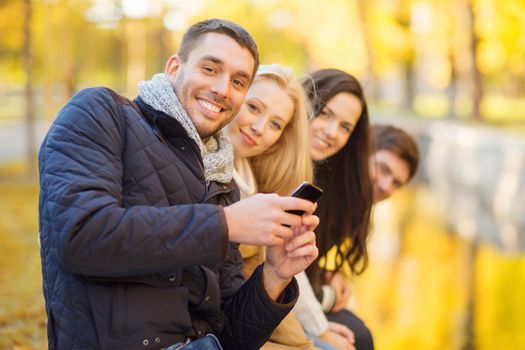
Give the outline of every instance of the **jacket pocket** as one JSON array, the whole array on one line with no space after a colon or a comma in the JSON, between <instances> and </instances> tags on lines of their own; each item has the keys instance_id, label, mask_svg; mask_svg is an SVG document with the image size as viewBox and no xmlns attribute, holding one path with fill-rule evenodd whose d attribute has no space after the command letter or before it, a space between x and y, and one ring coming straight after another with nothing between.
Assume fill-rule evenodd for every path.
<instances>
[{"instance_id":1,"label":"jacket pocket","mask_svg":"<svg viewBox=\"0 0 525 350\"><path fill-rule=\"evenodd\" d=\"M126 311L126 290L124 284L117 284L112 286L111 291L112 309L111 318L111 330L110 334L116 337L125 337L126 333L126 317L125 319Z\"/></svg>"},{"instance_id":2,"label":"jacket pocket","mask_svg":"<svg viewBox=\"0 0 525 350\"><path fill-rule=\"evenodd\" d=\"M166 346L181 340L191 327L191 319L188 312L188 290L184 287L158 287L142 284L125 284L119 283L111 285L97 284L88 285L89 296L95 324L98 334L101 349L142 349L146 343L159 347Z\"/></svg>"},{"instance_id":3,"label":"jacket pocket","mask_svg":"<svg viewBox=\"0 0 525 350\"><path fill-rule=\"evenodd\" d=\"M181 334L185 334L191 327L191 319L188 310L188 290L186 287L168 288L162 288L143 285L127 285L125 288L125 304L120 304L114 315L114 321L116 325L120 325L125 324L125 334L129 335L134 334L139 334L145 332L172 332ZM122 301L118 299L118 304Z\"/></svg>"}]
</instances>

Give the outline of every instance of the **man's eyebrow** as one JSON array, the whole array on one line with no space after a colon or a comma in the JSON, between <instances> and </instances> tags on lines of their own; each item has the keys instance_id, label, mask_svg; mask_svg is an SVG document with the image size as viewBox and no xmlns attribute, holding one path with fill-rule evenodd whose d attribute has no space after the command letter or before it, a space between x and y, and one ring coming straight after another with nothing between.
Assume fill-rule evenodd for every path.
<instances>
[{"instance_id":1,"label":"man's eyebrow","mask_svg":"<svg viewBox=\"0 0 525 350\"><path fill-rule=\"evenodd\" d=\"M253 80L252 79L252 75L244 71L238 71L236 74L248 80L249 81Z\"/></svg>"},{"instance_id":2,"label":"man's eyebrow","mask_svg":"<svg viewBox=\"0 0 525 350\"><path fill-rule=\"evenodd\" d=\"M225 62L221 59L215 56L210 55L206 55L200 60L205 61L210 61L216 64L221 66L224 65ZM253 76L249 73L241 70L241 71L236 72L236 74L242 77L247 79L247 80L251 81L252 77Z\"/></svg>"},{"instance_id":3,"label":"man's eyebrow","mask_svg":"<svg viewBox=\"0 0 525 350\"><path fill-rule=\"evenodd\" d=\"M200 60L205 61L210 61L214 63L219 65L223 65L224 63L224 61L219 58L210 55L206 55Z\"/></svg>"}]
</instances>

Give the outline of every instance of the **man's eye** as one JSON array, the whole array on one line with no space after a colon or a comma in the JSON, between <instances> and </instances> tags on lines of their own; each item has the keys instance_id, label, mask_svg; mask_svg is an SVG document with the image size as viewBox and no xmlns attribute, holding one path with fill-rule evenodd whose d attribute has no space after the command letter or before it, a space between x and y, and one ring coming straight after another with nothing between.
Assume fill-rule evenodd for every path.
<instances>
[{"instance_id":1,"label":"man's eye","mask_svg":"<svg viewBox=\"0 0 525 350\"><path fill-rule=\"evenodd\" d=\"M385 175L390 174L390 172L389 168L382 163L379 163L378 166L379 171L383 174Z\"/></svg>"},{"instance_id":2,"label":"man's eye","mask_svg":"<svg viewBox=\"0 0 525 350\"><path fill-rule=\"evenodd\" d=\"M243 89L244 89L246 85L243 81L237 79L233 81L233 84L237 87Z\"/></svg>"},{"instance_id":3,"label":"man's eye","mask_svg":"<svg viewBox=\"0 0 525 350\"><path fill-rule=\"evenodd\" d=\"M203 69L203 70L208 73L213 73L216 71L211 67L206 66L201 68Z\"/></svg>"}]
</instances>

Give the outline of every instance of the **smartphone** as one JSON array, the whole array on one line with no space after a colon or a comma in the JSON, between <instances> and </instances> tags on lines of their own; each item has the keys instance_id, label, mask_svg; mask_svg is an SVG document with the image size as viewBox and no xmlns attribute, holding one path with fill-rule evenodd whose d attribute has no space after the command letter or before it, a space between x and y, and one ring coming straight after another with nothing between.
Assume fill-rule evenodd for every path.
<instances>
[{"instance_id":1,"label":"smartphone","mask_svg":"<svg viewBox=\"0 0 525 350\"><path fill-rule=\"evenodd\" d=\"M303 182L300 186L298 186L296 190L294 190L291 196L300 198L308 200L314 203L320 198L323 192L320 188L314 185L307 182ZM304 211L298 210L290 210L286 212L288 212L300 216L304 214Z\"/></svg>"}]
</instances>

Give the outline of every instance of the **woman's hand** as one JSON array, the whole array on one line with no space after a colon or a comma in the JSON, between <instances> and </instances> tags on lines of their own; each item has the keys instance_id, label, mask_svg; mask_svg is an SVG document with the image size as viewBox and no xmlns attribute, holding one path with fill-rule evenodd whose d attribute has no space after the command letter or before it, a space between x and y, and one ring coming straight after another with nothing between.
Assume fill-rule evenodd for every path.
<instances>
[{"instance_id":1,"label":"woman's hand","mask_svg":"<svg viewBox=\"0 0 525 350\"><path fill-rule=\"evenodd\" d=\"M319 223L319 218L311 213L306 213L301 218L301 226L291 226L293 233L292 237L284 240L284 244L280 244L268 246L266 252L266 259L263 270L263 279L265 288L270 296L275 300L290 281L293 276L305 270L318 256L318 249L315 242L315 234L313 231Z\"/></svg>"},{"instance_id":2,"label":"woman's hand","mask_svg":"<svg viewBox=\"0 0 525 350\"><path fill-rule=\"evenodd\" d=\"M355 350L355 347L353 343L351 343L344 337L335 332L329 330L329 329L317 337L319 338L319 339L329 344L334 347L338 350Z\"/></svg>"},{"instance_id":3,"label":"woman's hand","mask_svg":"<svg viewBox=\"0 0 525 350\"><path fill-rule=\"evenodd\" d=\"M348 304L349 300L351 296L351 287L344 277L340 272L336 272L330 280L329 283L334 289L336 293L336 298L335 303L330 312L338 312L345 308ZM327 272L326 275L331 274L331 272Z\"/></svg>"},{"instance_id":4,"label":"woman's hand","mask_svg":"<svg viewBox=\"0 0 525 350\"><path fill-rule=\"evenodd\" d=\"M328 330L332 332L336 333L345 338L349 343L354 344L355 344L355 336L352 330L347 327L346 325L334 322L328 322L329 325Z\"/></svg>"}]
</instances>

